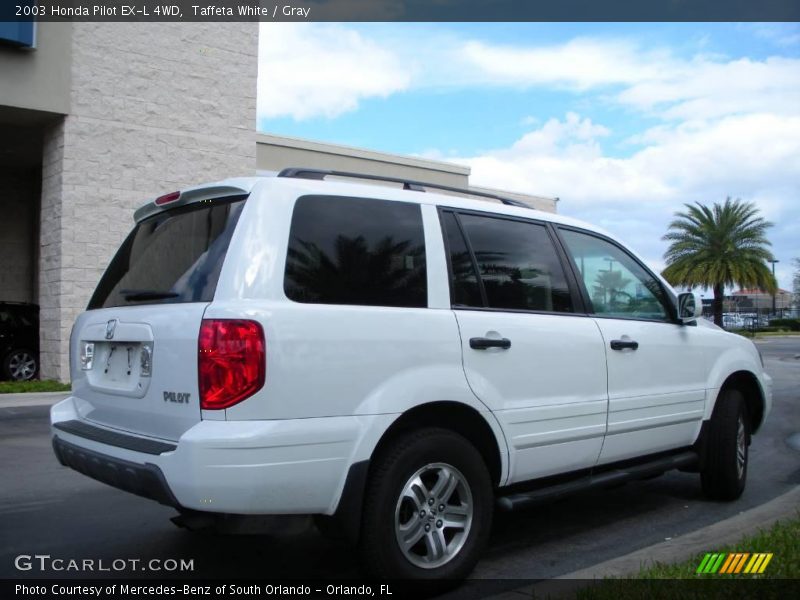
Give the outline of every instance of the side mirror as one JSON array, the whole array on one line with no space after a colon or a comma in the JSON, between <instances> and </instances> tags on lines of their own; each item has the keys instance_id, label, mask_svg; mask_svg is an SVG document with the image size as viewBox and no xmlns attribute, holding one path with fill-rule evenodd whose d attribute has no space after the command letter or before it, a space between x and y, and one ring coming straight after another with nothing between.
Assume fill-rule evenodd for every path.
<instances>
[{"instance_id":1,"label":"side mirror","mask_svg":"<svg viewBox=\"0 0 800 600\"><path fill-rule=\"evenodd\" d=\"M686 292L678 294L678 320L684 323L688 323L694 321L702 315L702 300L698 293L690 292Z\"/></svg>"}]
</instances>

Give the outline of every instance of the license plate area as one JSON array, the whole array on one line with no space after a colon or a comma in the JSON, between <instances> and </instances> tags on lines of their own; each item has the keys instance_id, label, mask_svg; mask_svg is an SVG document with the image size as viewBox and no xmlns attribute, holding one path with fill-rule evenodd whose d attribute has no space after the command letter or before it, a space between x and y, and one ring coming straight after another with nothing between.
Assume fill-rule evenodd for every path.
<instances>
[{"instance_id":1,"label":"license plate area","mask_svg":"<svg viewBox=\"0 0 800 600\"><path fill-rule=\"evenodd\" d=\"M127 342L123 341L103 342L94 342L94 352L92 368L86 372L89 383L92 388L102 391L138 397L143 397L149 385L152 360L152 343L142 342Z\"/></svg>"}]
</instances>

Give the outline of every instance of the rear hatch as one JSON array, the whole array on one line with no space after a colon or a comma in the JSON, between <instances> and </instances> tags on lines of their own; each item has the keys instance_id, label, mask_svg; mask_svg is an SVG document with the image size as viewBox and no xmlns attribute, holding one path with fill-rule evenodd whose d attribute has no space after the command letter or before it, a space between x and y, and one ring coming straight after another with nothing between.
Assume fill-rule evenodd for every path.
<instances>
[{"instance_id":1,"label":"rear hatch","mask_svg":"<svg viewBox=\"0 0 800 600\"><path fill-rule=\"evenodd\" d=\"M229 244L245 202L243 195L187 204L146 217L137 224L114 257L97 287L86 312L79 317L73 330L70 346L73 391L83 418L104 426L162 439L175 440L201 419L198 389L197 362L198 335L206 307L212 300Z\"/></svg>"}]
</instances>

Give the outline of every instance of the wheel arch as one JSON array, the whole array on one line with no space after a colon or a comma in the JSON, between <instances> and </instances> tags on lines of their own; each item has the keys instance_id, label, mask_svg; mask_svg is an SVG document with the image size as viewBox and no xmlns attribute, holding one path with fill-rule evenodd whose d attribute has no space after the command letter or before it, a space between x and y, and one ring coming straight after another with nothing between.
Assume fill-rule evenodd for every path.
<instances>
[{"instance_id":1,"label":"wheel arch","mask_svg":"<svg viewBox=\"0 0 800 600\"><path fill-rule=\"evenodd\" d=\"M757 376L753 372L746 370L739 370L728 375L721 385L714 402L714 409L723 394L727 389L737 389L743 394L749 417L750 416L751 434L758 431L764 419L766 404L765 395Z\"/></svg>"},{"instance_id":2,"label":"wheel arch","mask_svg":"<svg viewBox=\"0 0 800 600\"><path fill-rule=\"evenodd\" d=\"M477 410L463 403L450 401L437 401L416 406L402 413L385 431L374 448L372 455L374 457L384 450L397 437L409 431L423 427L437 427L450 430L461 435L474 445L484 459L495 487L499 486L505 475L506 468L503 449L500 444L505 442L499 440L486 418Z\"/></svg>"},{"instance_id":3,"label":"wheel arch","mask_svg":"<svg viewBox=\"0 0 800 600\"><path fill-rule=\"evenodd\" d=\"M482 413L467 404L455 401L433 401L412 407L399 414L380 435L368 458L351 463L335 512L331 516L317 515L318 524L329 533L355 544L359 539L361 523L361 510L370 474L370 467L375 457L388 448L392 441L405 433L421 427L437 427L453 431L463 436L474 445L486 462L494 486L500 486L508 476L508 454L505 440L497 422L494 428L488 419L493 419L492 413Z\"/></svg>"}]
</instances>

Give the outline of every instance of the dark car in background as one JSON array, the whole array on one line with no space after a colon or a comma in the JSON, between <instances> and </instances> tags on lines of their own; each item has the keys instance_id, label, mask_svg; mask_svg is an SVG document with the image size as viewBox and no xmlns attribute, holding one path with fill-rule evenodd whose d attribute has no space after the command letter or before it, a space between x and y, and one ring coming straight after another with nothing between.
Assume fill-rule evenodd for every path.
<instances>
[{"instance_id":1,"label":"dark car in background","mask_svg":"<svg viewBox=\"0 0 800 600\"><path fill-rule=\"evenodd\" d=\"M35 304L0 301L0 379L7 379L21 381L33 379L38 376L39 366L39 307Z\"/></svg>"}]
</instances>

